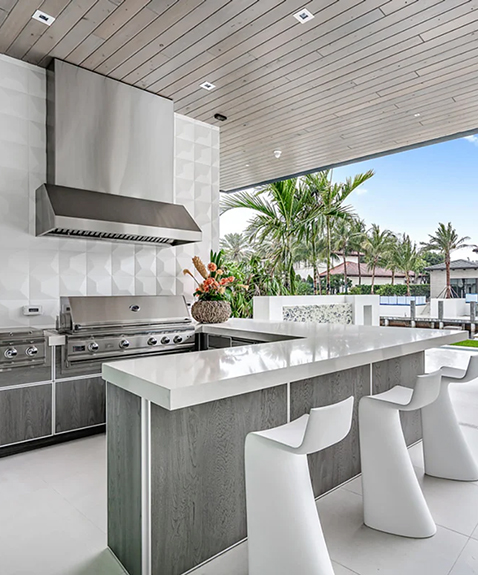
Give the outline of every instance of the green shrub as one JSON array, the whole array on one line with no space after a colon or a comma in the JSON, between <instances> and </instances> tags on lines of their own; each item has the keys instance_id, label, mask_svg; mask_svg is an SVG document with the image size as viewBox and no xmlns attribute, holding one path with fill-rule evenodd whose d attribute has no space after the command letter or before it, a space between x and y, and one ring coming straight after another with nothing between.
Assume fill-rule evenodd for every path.
<instances>
[{"instance_id":1,"label":"green shrub","mask_svg":"<svg viewBox=\"0 0 478 575\"><path fill-rule=\"evenodd\" d=\"M371 293L371 285L356 285L358 286L353 286L349 291L350 296L351 295L370 295Z\"/></svg>"}]
</instances>

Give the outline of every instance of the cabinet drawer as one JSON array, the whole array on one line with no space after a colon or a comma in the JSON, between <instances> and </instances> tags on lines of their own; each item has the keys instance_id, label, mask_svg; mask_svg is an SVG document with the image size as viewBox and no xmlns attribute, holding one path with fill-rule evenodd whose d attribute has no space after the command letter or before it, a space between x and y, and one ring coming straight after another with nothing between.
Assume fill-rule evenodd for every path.
<instances>
[{"instance_id":1,"label":"cabinet drawer","mask_svg":"<svg viewBox=\"0 0 478 575\"><path fill-rule=\"evenodd\" d=\"M105 383L101 377L88 378L69 381L56 381L56 432L63 432L92 426L105 423L106 419L105 412Z\"/></svg>"},{"instance_id":2,"label":"cabinet drawer","mask_svg":"<svg viewBox=\"0 0 478 575\"><path fill-rule=\"evenodd\" d=\"M52 405L52 384L41 385L7 390L0 390L0 445L4 445L51 435L52 429L51 411Z\"/></svg>"}]
</instances>

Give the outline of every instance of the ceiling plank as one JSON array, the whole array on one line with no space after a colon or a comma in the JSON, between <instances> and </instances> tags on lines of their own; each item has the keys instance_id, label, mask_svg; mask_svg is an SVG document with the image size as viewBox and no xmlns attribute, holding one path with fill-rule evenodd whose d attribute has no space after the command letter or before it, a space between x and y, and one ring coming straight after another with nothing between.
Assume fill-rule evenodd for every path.
<instances>
[{"instance_id":1,"label":"ceiling plank","mask_svg":"<svg viewBox=\"0 0 478 575\"><path fill-rule=\"evenodd\" d=\"M79 2L72 0L68 4L58 17L48 29L29 50L25 56L24 59L33 64L37 64L47 56L61 40L86 13L93 7L97 0L82 0Z\"/></svg>"},{"instance_id":2,"label":"ceiling plank","mask_svg":"<svg viewBox=\"0 0 478 575\"><path fill-rule=\"evenodd\" d=\"M38 0L24 0L21 2L17 2L10 11L7 17L2 24L0 32L0 52L5 53L9 46L13 43L15 39L20 33L38 7Z\"/></svg>"}]
</instances>

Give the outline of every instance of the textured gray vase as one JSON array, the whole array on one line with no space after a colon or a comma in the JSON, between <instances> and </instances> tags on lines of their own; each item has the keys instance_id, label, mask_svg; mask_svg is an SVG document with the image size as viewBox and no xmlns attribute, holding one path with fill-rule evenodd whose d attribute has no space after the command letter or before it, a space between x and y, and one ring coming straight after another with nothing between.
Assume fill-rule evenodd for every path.
<instances>
[{"instance_id":1,"label":"textured gray vase","mask_svg":"<svg viewBox=\"0 0 478 575\"><path fill-rule=\"evenodd\" d=\"M229 303L225 301L196 301L191 308L191 314L196 321L200 323L221 323L227 321L231 314L231 308Z\"/></svg>"}]
</instances>

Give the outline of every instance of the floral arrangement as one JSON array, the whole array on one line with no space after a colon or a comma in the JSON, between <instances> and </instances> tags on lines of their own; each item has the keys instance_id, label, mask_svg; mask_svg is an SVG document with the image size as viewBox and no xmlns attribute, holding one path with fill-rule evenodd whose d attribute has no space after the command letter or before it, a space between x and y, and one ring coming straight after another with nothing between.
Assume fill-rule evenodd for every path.
<instances>
[{"instance_id":1,"label":"floral arrangement","mask_svg":"<svg viewBox=\"0 0 478 575\"><path fill-rule=\"evenodd\" d=\"M220 266L222 262L222 252L215 253L211 251L211 261L206 266L197 255L192 260L194 267L200 275L203 281L199 282L195 277L191 271L187 269L183 270L184 275L190 275L198 285L194 294L201 301L224 301L229 299L232 291L236 288L248 289L248 286L237 283L236 277L227 275Z\"/></svg>"}]
</instances>

